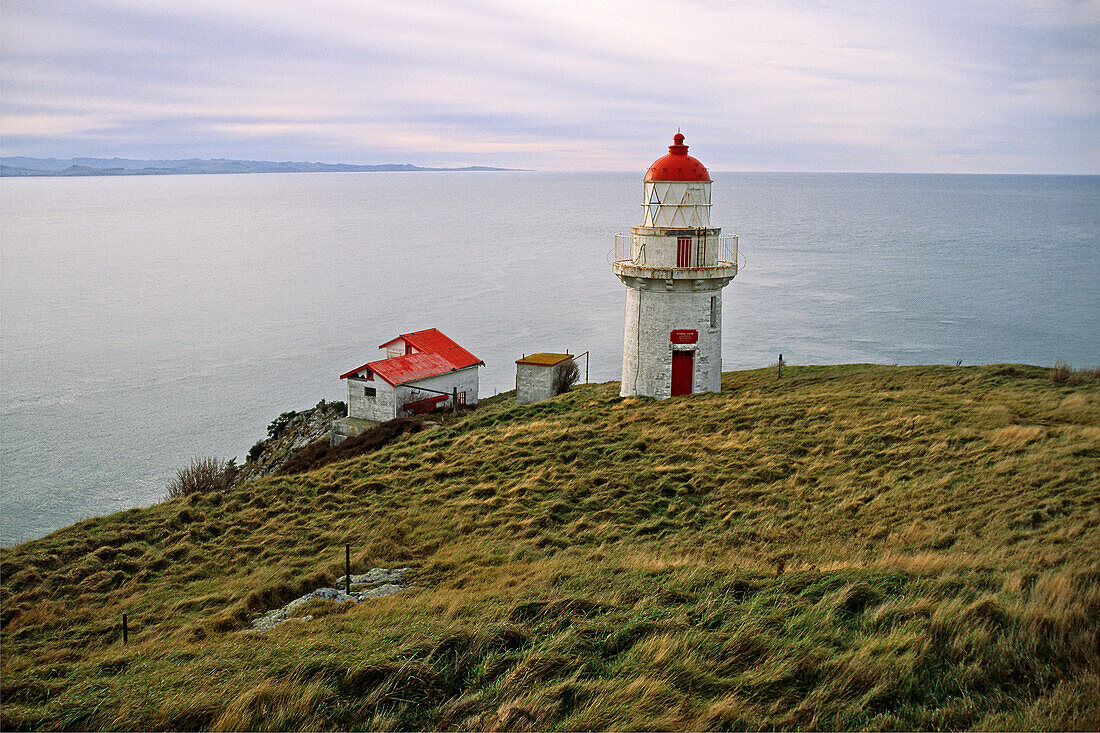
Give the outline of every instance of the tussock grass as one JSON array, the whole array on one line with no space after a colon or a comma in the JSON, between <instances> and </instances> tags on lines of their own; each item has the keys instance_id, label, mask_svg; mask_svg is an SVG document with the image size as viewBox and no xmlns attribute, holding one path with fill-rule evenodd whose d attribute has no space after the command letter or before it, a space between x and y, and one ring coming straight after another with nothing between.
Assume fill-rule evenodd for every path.
<instances>
[{"instance_id":1,"label":"tussock grass","mask_svg":"<svg viewBox=\"0 0 1100 733\"><path fill-rule=\"evenodd\" d=\"M1076 369L1064 361L1058 361L1051 370L1050 379L1056 384L1064 384L1075 385L1087 380L1093 380L1100 379L1100 367Z\"/></svg>"},{"instance_id":2,"label":"tussock grass","mask_svg":"<svg viewBox=\"0 0 1100 733\"><path fill-rule=\"evenodd\" d=\"M166 498L173 499L187 496L195 493L223 491L232 481L236 472L235 464L210 456L193 457L188 465L177 470L176 475L167 487Z\"/></svg>"},{"instance_id":3,"label":"tussock grass","mask_svg":"<svg viewBox=\"0 0 1100 733\"><path fill-rule=\"evenodd\" d=\"M746 728L1073 729L1100 727L1100 542L1100 383L1055 384L1048 369L1015 365L964 368L847 366L788 368L778 383L771 369L725 374L722 393L657 401L618 398L616 383L584 386L545 402L517 407L506 395L432 431L405 436L368 453L291 476L278 476L88 521L2 552L2 723L5 728L310 729L742 729ZM247 631L251 618L343 573L343 543L352 544L354 567L412 565L416 589L353 607L311 606L312 621L288 623L264 634ZM132 643L122 646L117 622L128 612Z\"/></svg>"}]
</instances>

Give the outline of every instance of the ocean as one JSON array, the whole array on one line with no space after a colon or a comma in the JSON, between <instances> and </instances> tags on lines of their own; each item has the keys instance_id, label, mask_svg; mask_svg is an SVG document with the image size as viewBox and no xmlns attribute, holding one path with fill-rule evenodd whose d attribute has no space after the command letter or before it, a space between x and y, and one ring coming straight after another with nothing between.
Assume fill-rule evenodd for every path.
<instances>
[{"instance_id":1,"label":"ocean","mask_svg":"<svg viewBox=\"0 0 1100 733\"><path fill-rule=\"evenodd\" d=\"M642 174L638 173L331 173L0 179L0 543L8 545L41 536L80 519L158 502L175 470L197 454L243 457L278 413L346 397L338 375L380 355L376 346L401 333L436 326L484 360L481 396L514 388L514 360L534 351L590 351L590 381L618 380L621 359L624 289L609 267L613 235L641 222ZM783 353L786 363L998 363L1100 365L1100 176L1024 176L714 173L712 224L739 236L745 267L724 292L723 365L726 370L766 366Z\"/></svg>"}]
</instances>

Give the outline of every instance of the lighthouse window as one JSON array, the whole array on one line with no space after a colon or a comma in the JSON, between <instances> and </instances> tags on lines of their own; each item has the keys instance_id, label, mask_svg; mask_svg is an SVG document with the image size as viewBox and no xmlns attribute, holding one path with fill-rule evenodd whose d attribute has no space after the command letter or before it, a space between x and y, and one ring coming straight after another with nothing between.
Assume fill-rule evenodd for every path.
<instances>
[{"instance_id":1,"label":"lighthouse window","mask_svg":"<svg viewBox=\"0 0 1100 733\"><path fill-rule=\"evenodd\" d=\"M710 327L715 329L718 325L719 309L719 300L717 296L712 296L710 300Z\"/></svg>"}]
</instances>

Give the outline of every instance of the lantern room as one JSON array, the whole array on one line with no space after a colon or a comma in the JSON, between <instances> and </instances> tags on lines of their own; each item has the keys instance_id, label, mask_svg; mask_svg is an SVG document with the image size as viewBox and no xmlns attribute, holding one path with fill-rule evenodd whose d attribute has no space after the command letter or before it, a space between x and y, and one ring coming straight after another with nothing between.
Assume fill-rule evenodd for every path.
<instances>
[{"instance_id":1,"label":"lantern room","mask_svg":"<svg viewBox=\"0 0 1100 733\"><path fill-rule=\"evenodd\" d=\"M688 146L684 144L684 135L677 133L667 155L654 162L646 173L643 189L643 226L650 227L685 228L708 228L710 219L711 193L711 179L705 166L695 158L687 154Z\"/></svg>"}]
</instances>

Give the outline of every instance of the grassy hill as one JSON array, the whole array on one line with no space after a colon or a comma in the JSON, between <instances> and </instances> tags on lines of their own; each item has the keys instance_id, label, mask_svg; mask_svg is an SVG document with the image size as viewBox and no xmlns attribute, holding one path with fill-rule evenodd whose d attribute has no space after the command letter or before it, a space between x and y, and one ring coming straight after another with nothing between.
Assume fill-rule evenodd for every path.
<instances>
[{"instance_id":1,"label":"grassy hill","mask_svg":"<svg viewBox=\"0 0 1100 733\"><path fill-rule=\"evenodd\" d=\"M303 474L265 478L216 495L194 496L87 521L2 552L2 722L4 728L735 729L751 728L1060 729L1100 728L1100 383L1053 384L1048 369L1027 366L907 367L854 365L764 370L725 374L722 393L655 401L618 398L616 383L587 386L549 401L521 407L500 398L436 430L405 437L379 451ZM415 589L356 605L313 600L303 611L315 619L254 633L250 619L342 574L344 543L353 547L353 568L412 566ZM122 646L118 626L123 611L130 617L130 644Z\"/></svg>"}]
</instances>

